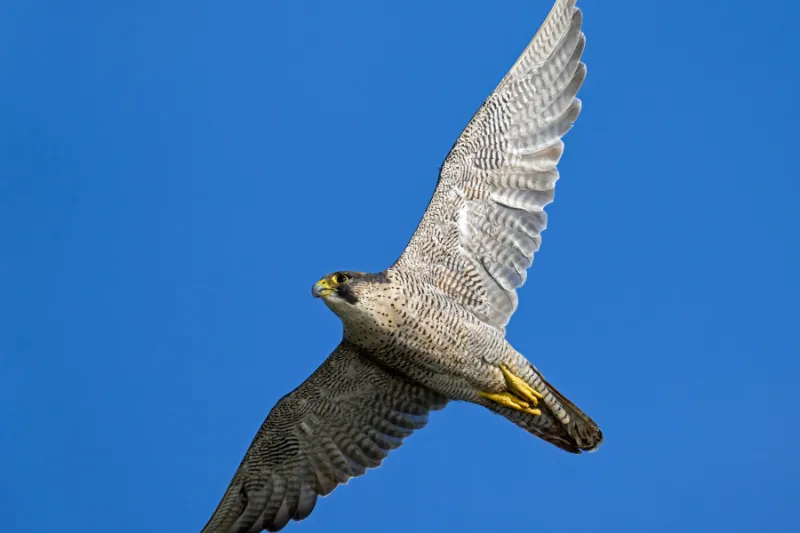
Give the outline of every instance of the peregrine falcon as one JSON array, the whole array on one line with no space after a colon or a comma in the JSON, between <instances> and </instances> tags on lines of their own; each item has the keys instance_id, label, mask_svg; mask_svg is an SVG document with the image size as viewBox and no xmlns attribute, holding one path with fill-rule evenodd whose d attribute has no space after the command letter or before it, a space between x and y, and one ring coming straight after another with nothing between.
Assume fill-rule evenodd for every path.
<instances>
[{"instance_id":1,"label":"peregrine falcon","mask_svg":"<svg viewBox=\"0 0 800 533\"><path fill-rule=\"evenodd\" d=\"M504 329L517 306L517 291L524 283L548 219L544 209L553 200L564 136L579 115L582 103L575 97L587 73L581 57L586 42L581 29L582 15L574 0L557 0L541 28L502 81L474 115L444 161L432 199L408 245L393 265L377 274L338 270L314 283L312 295L321 299L343 322L343 338L337 348L305 382L279 400L264 421L203 533L254 533L280 530L291 520L308 518L319 496L328 495L336 486L377 466L414 431L426 425L429 412L441 409L451 400L475 403L505 418L530 433L566 451L576 453L597 449L604 438L596 423L545 380L541 372L507 342Z\"/></svg>"}]
</instances>

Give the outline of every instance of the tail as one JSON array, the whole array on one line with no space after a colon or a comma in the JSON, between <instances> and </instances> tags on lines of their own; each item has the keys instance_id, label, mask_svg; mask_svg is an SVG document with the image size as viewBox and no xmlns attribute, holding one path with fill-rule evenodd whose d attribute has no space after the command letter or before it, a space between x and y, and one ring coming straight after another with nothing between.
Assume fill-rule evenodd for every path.
<instances>
[{"instance_id":1,"label":"tail","mask_svg":"<svg viewBox=\"0 0 800 533\"><path fill-rule=\"evenodd\" d=\"M570 453L592 452L603 442L603 434L595 422L587 415L545 380L534 367L530 365L531 374L524 376L526 381L544 396L539 405L542 414L538 416L516 411L496 404L486 405L493 411L501 415L526 431Z\"/></svg>"}]
</instances>

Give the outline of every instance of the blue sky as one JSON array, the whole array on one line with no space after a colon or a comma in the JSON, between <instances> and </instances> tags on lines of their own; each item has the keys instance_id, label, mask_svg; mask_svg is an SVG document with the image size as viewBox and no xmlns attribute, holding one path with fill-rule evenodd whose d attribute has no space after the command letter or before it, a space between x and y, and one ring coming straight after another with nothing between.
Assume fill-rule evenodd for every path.
<instances>
[{"instance_id":1,"label":"blue sky","mask_svg":"<svg viewBox=\"0 0 800 533\"><path fill-rule=\"evenodd\" d=\"M550 0L368 2L364 0L281 2L4 2L0 7L0 422L0 529L7 531L200 531L274 401L304 380L340 341L340 321L309 294L312 282L333 269L381 270L399 255L429 200L441 161L467 121L522 51L550 8ZM607 441L596 454L576 457L561 452L476 406L452 405L389 457L383 466L321 500L311 517L286 531L553 531L566 532L795 531L800 473L796 414L798 291L797 146L797 2L775 1L766 10L747 2L628 2L580 2L585 14L587 78L580 121L568 136L550 225L509 328L509 340L603 427Z\"/></svg>"}]
</instances>

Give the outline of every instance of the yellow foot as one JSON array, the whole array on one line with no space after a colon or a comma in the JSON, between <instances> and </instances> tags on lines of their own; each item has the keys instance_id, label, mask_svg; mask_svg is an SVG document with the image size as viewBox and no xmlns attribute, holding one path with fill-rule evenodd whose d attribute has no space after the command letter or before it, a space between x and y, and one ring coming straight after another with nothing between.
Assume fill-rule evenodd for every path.
<instances>
[{"instance_id":1,"label":"yellow foot","mask_svg":"<svg viewBox=\"0 0 800 533\"><path fill-rule=\"evenodd\" d=\"M514 393L521 397L529 403L533 404L534 406L538 405L538 400L543 398L542 394L531 387L523 380L512 373L511 372L506 365L502 364L499 367L503 373L507 383L508 388Z\"/></svg>"},{"instance_id":2,"label":"yellow foot","mask_svg":"<svg viewBox=\"0 0 800 533\"><path fill-rule=\"evenodd\" d=\"M499 393L478 392L480 396L512 409L536 416L541 416L541 409L535 408L538 404L539 400L543 398L542 394L531 387L523 380L512 373L505 364L499 366L505 378L508 391Z\"/></svg>"},{"instance_id":3,"label":"yellow foot","mask_svg":"<svg viewBox=\"0 0 800 533\"><path fill-rule=\"evenodd\" d=\"M529 403L522 400L510 392L494 393L489 393L480 391L479 395L506 407L536 416L541 416L541 410L537 408L531 408Z\"/></svg>"}]
</instances>

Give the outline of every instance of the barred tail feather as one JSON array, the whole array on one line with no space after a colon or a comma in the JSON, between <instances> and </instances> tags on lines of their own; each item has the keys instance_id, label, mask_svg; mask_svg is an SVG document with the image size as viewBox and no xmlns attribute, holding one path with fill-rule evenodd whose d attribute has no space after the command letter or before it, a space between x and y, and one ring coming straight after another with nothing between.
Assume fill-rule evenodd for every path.
<instances>
[{"instance_id":1,"label":"barred tail feather","mask_svg":"<svg viewBox=\"0 0 800 533\"><path fill-rule=\"evenodd\" d=\"M538 407L542 414L538 416L514 410L497 404L486 405L489 409L502 416L528 432L568 452L577 454L596 450L603 441L603 434L597 424L586 414L544 379L535 368L531 365L534 375L531 385L543 395Z\"/></svg>"}]
</instances>

